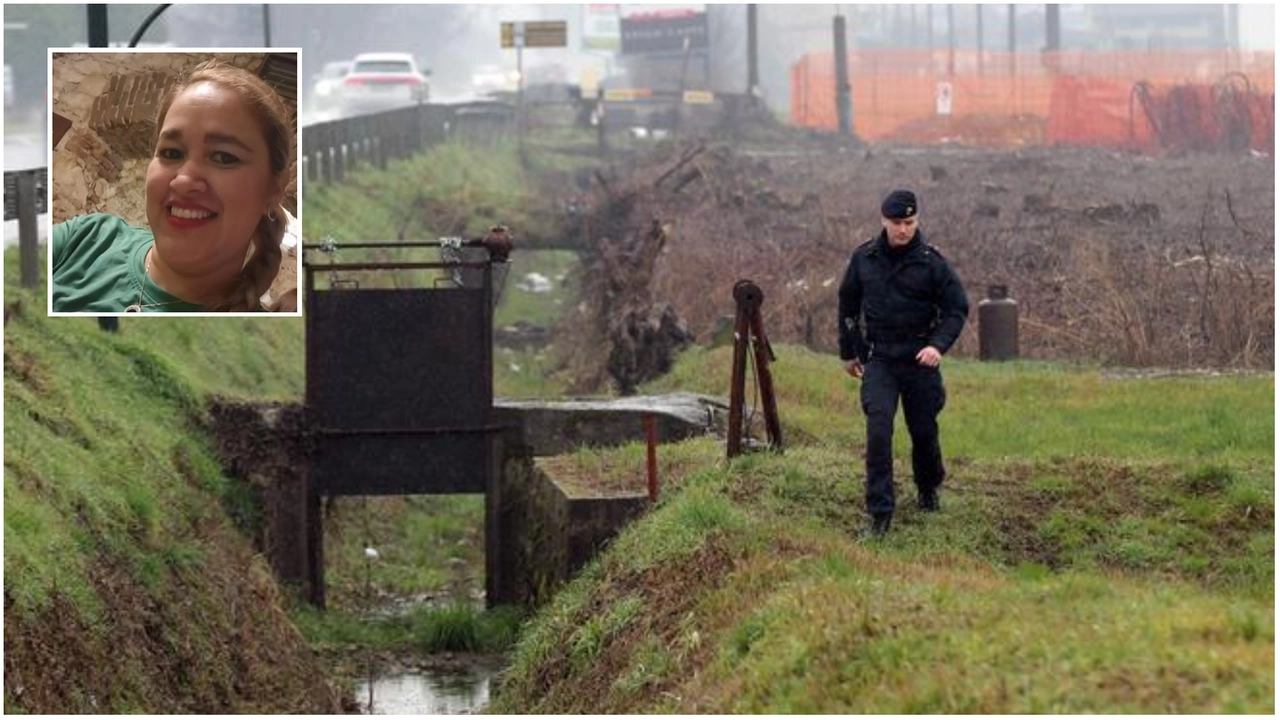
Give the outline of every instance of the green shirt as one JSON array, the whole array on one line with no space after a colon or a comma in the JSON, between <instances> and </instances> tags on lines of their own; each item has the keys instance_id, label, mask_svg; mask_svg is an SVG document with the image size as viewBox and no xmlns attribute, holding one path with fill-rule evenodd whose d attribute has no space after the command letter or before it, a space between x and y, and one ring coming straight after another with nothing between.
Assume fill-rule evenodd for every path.
<instances>
[{"instance_id":1,"label":"green shirt","mask_svg":"<svg viewBox=\"0 0 1280 720\"><path fill-rule=\"evenodd\" d=\"M96 313L135 312L201 312L205 307L181 300L163 290L146 275L144 264L147 251L154 243L154 235L148 230L131 226L118 217L106 214L92 214L76 217L54 226L52 233L52 308L54 312L87 312Z\"/></svg>"}]
</instances>

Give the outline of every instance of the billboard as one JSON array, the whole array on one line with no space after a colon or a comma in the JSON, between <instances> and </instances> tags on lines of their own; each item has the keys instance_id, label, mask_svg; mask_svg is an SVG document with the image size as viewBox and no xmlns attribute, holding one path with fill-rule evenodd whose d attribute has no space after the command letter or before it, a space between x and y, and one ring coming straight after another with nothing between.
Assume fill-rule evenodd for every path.
<instances>
[{"instance_id":1,"label":"billboard","mask_svg":"<svg viewBox=\"0 0 1280 720\"><path fill-rule=\"evenodd\" d=\"M623 5L621 13L621 49L624 54L643 54L677 52L684 50L687 40L690 49L704 49L708 47L708 31L705 5Z\"/></svg>"},{"instance_id":2,"label":"billboard","mask_svg":"<svg viewBox=\"0 0 1280 720\"><path fill-rule=\"evenodd\" d=\"M621 48L621 5L615 4L587 4L584 10L583 35L583 47L586 49L616 51Z\"/></svg>"}]
</instances>

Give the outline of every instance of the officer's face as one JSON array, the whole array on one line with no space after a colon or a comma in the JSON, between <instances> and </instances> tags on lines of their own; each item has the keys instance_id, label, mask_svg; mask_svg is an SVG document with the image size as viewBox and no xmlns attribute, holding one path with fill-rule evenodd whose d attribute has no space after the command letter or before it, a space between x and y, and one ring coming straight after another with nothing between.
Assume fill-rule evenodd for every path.
<instances>
[{"instance_id":1,"label":"officer's face","mask_svg":"<svg viewBox=\"0 0 1280 720\"><path fill-rule=\"evenodd\" d=\"M917 229L918 218L914 216L904 219L882 218L882 223L887 235L890 245L896 247L902 247L909 243L914 236Z\"/></svg>"}]
</instances>

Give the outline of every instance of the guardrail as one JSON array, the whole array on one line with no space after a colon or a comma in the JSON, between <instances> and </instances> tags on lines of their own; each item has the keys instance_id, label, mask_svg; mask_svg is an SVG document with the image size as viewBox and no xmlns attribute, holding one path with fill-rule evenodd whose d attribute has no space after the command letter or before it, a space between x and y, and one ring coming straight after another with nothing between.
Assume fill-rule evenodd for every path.
<instances>
[{"instance_id":1,"label":"guardrail","mask_svg":"<svg viewBox=\"0 0 1280 720\"><path fill-rule=\"evenodd\" d=\"M348 171L363 162L385 170L388 160L402 158L455 137L465 137L474 142L491 142L514 131L515 110L508 104L496 102L477 102L455 105L420 104L379 113L311 124L302 128L301 135L304 192L308 182L343 183Z\"/></svg>"},{"instance_id":2,"label":"guardrail","mask_svg":"<svg viewBox=\"0 0 1280 720\"><path fill-rule=\"evenodd\" d=\"M39 285L42 277L39 266L39 241L36 215L47 213L48 168L41 167L4 173L4 218L6 222L17 218L19 225L19 257L21 285L26 288Z\"/></svg>"},{"instance_id":3,"label":"guardrail","mask_svg":"<svg viewBox=\"0 0 1280 720\"><path fill-rule=\"evenodd\" d=\"M388 160L402 158L450 139L463 138L474 143L493 143L517 132L517 109L507 102L484 101L450 105L424 104L372 114L312 124L302 128L304 194L307 183L343 183L348 170L364 162L385 170ZM737 129L759 103L752 96L696 90L682 92L641 89L604 91L595 103L604 110L596 120L601 133L639 126L657 130L693 132L716 129ZM578 122L582 100L530 102L526 107L526 131ZM590 116L591 101L586 101L586 115Z\"/></svg>"}]
</instances>

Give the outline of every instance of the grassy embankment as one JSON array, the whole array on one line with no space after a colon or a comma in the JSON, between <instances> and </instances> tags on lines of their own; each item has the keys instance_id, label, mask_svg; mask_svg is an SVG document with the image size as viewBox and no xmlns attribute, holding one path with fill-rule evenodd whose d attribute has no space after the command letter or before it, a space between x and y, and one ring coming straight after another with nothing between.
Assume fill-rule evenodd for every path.
<instances>
[{"instance_id":1,"label":"grassy embankment","mask_svg":"<svg viewBox=\"0 0 1280 720\"><path fill-rule=\"evenodd\" d=\"M297 397L301 390L301 323L288 319L122 319L119 334L102 333L92 318L46 318L43 288L28 292L17 287L17 250L6 252L4 556L6 712L324 712L334 707L321 670L281 609L282 599L269 571L235 527L255 522L249 495L223 475L203 427L205 400L212 395L261 399Z\"/></svg>"},{"instance_id":2,"label":"grassy embankment","mask_svg":"<svg viewBox=\"0 0 1280 720\"><path fill-rule=\"evenodd\" d=\"M6 255L5 453L6 711L324 711L319 672L281 607L289 604L237 529L257 522L250 495L223 475L203 425L205 404L211 396L249 400L297 400L303 389L302 321L295 319L122 319L120 334L103 333L92 319L46 318L43 289L33 292L18 289L16 250ZM374 576L390 594L449 588L458 581L456 567L479 567L481 520L478 497L400 499L432 511L393 518L386 531L372 537L348 504L329 525L329 581L338 598L357 598L365 567L357 561L367 537L388 542ZM310 639L362 635L420 647L489 648L509 646L517 620L511 613L484 614L465 609L424 610L375 628L338 614L328 617L295 607L292 618ZM386 177L413 178L442 194L430 202L479 219L479 206L510 200L489 189L503 178L474 176L497 163L504 171L518 166L510 149L495 154L447 146L424 158L394 164ZM332 227L334 237L363 239L396 237L384 223L394 216L362 205L348 189L320 189L308 199L307 228ZM326 216L312 201L327 196L332 204ZM470 232L496 220L518 224L505 218L481 218ZM370 192L394 204L396 197L376 189Z\"/></svg>"},{"instance_id":3,"label":"grassy embankment","mask_svg":"<svg viewBox=\"0 0 1280 720\"><path fill-rule=\"evenodd\" d=\"M788 448L784 456L751 455L726 465L716 442L696 441L661 448L664 500L648 517L630 527L529 625L492 707L495 712L893 712L1272 712L1274 708L1274 377L1112 379L1094 369L1025 362L1007 364L947 363L948 405L940 420L950 472L941 513L927 516L914 508L905 431L900 422L896 439L900 509L893 533L882 543L862 541L861 432L855 381L840 375L834 359L783 346L774 373ZM687 353L671 376L650 388L725 394L731 355L727 349ZM644 449L638 445L611 451L582 451L575 458L586 473L640 483Z\"/></svg>"},{"instance_id":4,"label":"grassy embankment","mask_svg":"<svg viewBox=\"0 0 1280 720\"><path fill-rule=\"evenodd\" d=\"M662 448L667 498L650 520L636 525L529 627L495 710L558 712L569 710L867 711L1269 709L1273 692L1272 379L1262 378L1108 380L1094 370L1025 363L997 366L949 363L950 406L942 420L951 473L943 514L925 519L911 508L909 482L893 540L875 547L856 542L862 516L858 467L861 428L853 382L836 374L832 360L785 347L777 376L789 449L783 457L752 456L725 468L714 443L694 442ZM460 496L412 506L412 522L389 521L371 534L410 553L479 528L479 504ZM691 353L655 390L682 389L725 394L728 353ZM555 395L559 385L544 377L536 356L500 354L495 381L499 395ZM432 172L461 168L462 181L434 179L465 202L479 191L478 173L492 171L490 186L521 173L512 156L498 152L479 166L437 165ZM515 308L553 314L557 291L539 296L512 289L522 274L536 269L554 280L569 258L552 259L553 269L521 268L519 251L498 324L521 319ZM587 474L639 476L643 450L636 447L577 454ZM391 593L422 586L419 578L399 580L389 566L374 580ZM341 552L349 569L330 575L361 579L360 543L354 541ZM390 225L373 232L384 212L354 224L362 237L393 236ZM350 209L377 214L367 206L384 180L374 180ZM483 217L468 233L498 220L520 231L520 220ZM336 637L382 632L374 626L332 631ZM381 644L393 644L405 634L391 627ZM905 443L900 444L899 477L906 477ZM401 566L429 567L424 557ZM422 227L428 238L447 229Z\"/></svg>"}]
</instances>

